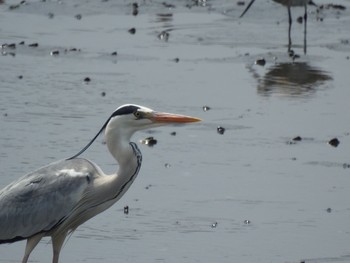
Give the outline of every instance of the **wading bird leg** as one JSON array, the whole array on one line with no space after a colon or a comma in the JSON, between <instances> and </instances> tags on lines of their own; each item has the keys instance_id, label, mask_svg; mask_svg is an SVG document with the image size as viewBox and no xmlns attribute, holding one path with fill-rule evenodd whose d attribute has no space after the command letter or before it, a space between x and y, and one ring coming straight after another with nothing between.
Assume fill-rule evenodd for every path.
<instances>
[{"instance_id":1,"label":"wading bird leg","mask_svg":"<svg viewBox=\"0 0 350 263\"><path fill-rule=\"evenodd\" d=\"M307 3L305 3L305 7L304 22L304 54L306 54L307 48Z\"/></svg>"},{"instance_id":2,"label":"wading bird leg","mask_svg":"<svg viewBox=\"0 0 350 263\"><path fill-rule=\"evenodd\" d=\"M288 6L288 10L289 22L288 37L288 52L290 52L292 43L291 40L291 33L292 19L290 6Z\"/></svg>"},{"instance_id":3,"label":"wading bird leg","mask_svg":"<svg viewBox=\"0 0 350 263\"><path fill-rule=\"evenodd\" d=\"M22 263L27 263L29 257L31 253L36 246L39 242L43 236L43 234L38 234L36 235L31 237L27 239L26 247L25 249L25 253L23 258Z\"/></svg>"},{"instance_id":4,"label":"wading bird leg","mask_svg":"<svg viewBox=\"0 0 350 263\"><path fill-rule=\"evenodd\" d=\"M60 252L66 236L66 233L64 233L64 234L56 236L52 236L53 255L53 258L52 263L58 263L59 257Z\"/></svg>"}]
</instances>

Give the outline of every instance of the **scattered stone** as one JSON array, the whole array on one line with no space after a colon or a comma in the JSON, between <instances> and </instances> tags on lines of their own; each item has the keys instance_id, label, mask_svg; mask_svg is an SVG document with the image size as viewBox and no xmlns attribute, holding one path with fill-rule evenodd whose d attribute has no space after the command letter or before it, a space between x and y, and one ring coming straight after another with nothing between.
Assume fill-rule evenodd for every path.
<instances>
[{"instance_id":1,"label":"scattered stone","mask_svg":"<svg viewBox=\"0 0 350 263\"><path fill-rule=\"evenodd\" d=\"M176 132L174 131L170 133L170 135L175 136L176 136Z\"/></svg>"},{"instance_id":2,"label":"scattered stone","mask_svg":"<svg viewBox=\"0 0 350 263\"><path fill-rule=\"evenodd\" d=\"M128 206L124 206L124 214L128 214L129 212L129 207Z\"/></svg>"},{"instance_id":3,"label":"scattered stone","mask_svg":"<svg viewBox=\"0 0 350 263\"><path fill-rule=\"evenodd\" d=\"M331 213L332 211L332 209L331 208L327 208L326 211L327 213Z\"/></svg>"},{"instance_id":4,"label":"scattered stone","mask_svg":"<svg viewBox=\"0 0 350 263\"><path fill-rule=\"evenodd\" d=\"M117 52L115 51L111 53L111 56L117 56Z\"/></svg>"},{"instance_id":5,"label":"scattered stone","mask_svg":"<svg viewBox=\"0 0 350 263\"><path fill-rule=\"evenodd\" d=\"M239 6L244 6L245 5L245 1L238 1L237 4Z\"/></svg>"},{"instance_id":6,"label":"scattered stone","mask_svg":"<svg viewBox=\"0 0 350 263\"><path fill-rule=\"evenodd\" d=\"M140 140L140 143L147 145L151 147L155 145L156 143L157 145L157 141L158 140L154 139L154 137L150 137L146 138L142 140Z\"/></svg>"},{"instance_id":7,"label":"scattered stone","mask_svg":"<svg viewBox=\"0 0 350 263\"><path fill-rule=\"evenodd\" d=\"M298 136L295 137L291 140L296 141L302 141L302 137Z\"/></svg>"},{"instance_id":8,"label":"scattered stone","mask_svg":"<svg viewBox=\"0 0 350 263\"><path fill-rule=\"evenodd\" d=\"M256 65L263 66L266 64L266 60L263 58L259 58L261 59L257 59L255 62Z\"/></svg>"},{"instance_id":9,"label":"scattered stone","mask_svg":"<svg viewBox=\"0 0 350 263\"><path fill-rule=\"evenodd\" d=\"M216 228L218 224L218 222L214 222L211 226L212 228Z\"/></svg>"},{"instance_id":10,"label":"scattered stone","mask_svg":"<svg viewBox=\"0 0 350 263\"><path fill-rule=\"evenodd\" d=\"M220 126L217 127L217 132L222 135L224 134L225 130L225 128Z\"/></svg>"},{"instance_id":11,"label":"scattered stone","mask_svg":"<svg viewBox=\"0 0 350 263\"><path fill-rule=\"evenodd\" d=\"M31 47L37 47L40 45L37 43L32 43L27 46Z\"/></svg>"},{"instance_id":12,"label":"scattered stone","mask_svg":"<svg viewBox=\"0 0 350 263\"><path fill-rule=\"evenodd\" d=\"M18 78L19 79L23 79L23 75L19 75Z\"/></svg>"},{"instance_id":13,"label":"scattered stone","mask_svg":"<svg viewBox=\"0 0 350 263\"><path fill-rule=\"evenodd\" d=\"M204 112L205 110L205 112L210 110L211 108L208 106L203 106L202 108Z\"/></svg>"},{"instance_id":14,"label":"scattered stone","mask_svg":"<svg viewBox=\"0 0 350 263\"><path fill-rule=\"evenodd\" d=\"M301 24L303 23L303 18L304 17L300 16L297 18L297 22Z\"/></svg>"},{"instance_id":15,"label":"scattered stone","mask_svg":"<svg viewBox=\"0 0 350 263\"><path fill-rule=\"evenodd\" d=\"M167 162L164 166L166 167L164 168L170 168L172 166L168 163Z\"/></svg>"},{"instance_id":16,"label":"scattered stone","mask_svg":"<svg viewBox=\"0 0 350 263\"><path fill-rule=\"evenodd\" d=\"M22 41L17 44L19 45L24 45L25 43L25 41Z\"/></svg>"},{"instance_id":17,"label":"scattered stone","mask_svg":"<svg viewBox=\"0 0 350 263\"><path fill-rule=\"evenodd\" d=\"M131 28L127 31L131 34L135 34L136 32L136 28Z\"/></svg>"},{"instance_id":18,"label":"scattered stone","mask_svg":"<svg viewBox=\"0 0 350 263\"><path fill-rule=\"evenodd\" d=\"M344 169L346 169L350 168L350 164L348 163L344 163L343 166Z\"/></svg>"},{"instance_id":19,"label":"scattered stone","mask_svg":"<svg viewBox=\"0 0 350 263\"><path fill-rule=\"evenodd\" d=\"M78 14L74 16L77 20L81 20L82 19L82 15L80 14Z\"/></svg>"},{"instance_id":20,"label":"scattered stone","mask_svg":"<svg viewBox=\"0 0 350 263\"><path fill-rule=\"evenodd\" d=\"M58 51L60 50L53 50L55 51L51 51L50 54L52 56L58 56L60 52Z\"/></svg>"},{"instance_id":21,"label":"scattered stone","mask_svg":"<svg viewBox=\"0 0 350 263\"><path fill-rule=\"evenodd\" d=\"M86 77L85 79L84 77L84 82L87 83L88 83L92 80L88 77Z\"/></svg>"},{"instance_id":22,"label":"scattered stone","mask_svg":"<svg viewBox=\"0 0 350 263\"><path fill-rule=\"evenodd\" d=\"M175 8L175 5L164 2L163 3L162 2L163 6L170 9Z\"/></svg>"},{"instance_id":23,"label":"scattered stone","mask_svg":"<svg viewBox=\"0 0 350 263\"><path fill-rule=\"evenodd\" d=\"M175 58L173 61L176 63L177 63L181 60L179 58Z\"/></svg>"},{"instance_id":24,"label":"scattered stone","mask_svg":"<svg viewBox=\"0 0 350 263\"><path fill-rule=\"evenodd\" d=\"M251 224L251 221L249 220L244 220L244 224L249 225L247 224Z\"/></svg>"},{"instance_id":25,"label":"scattered stone","mask_svg":"<svg viewBox=\"0 0 350 263\"><path fill-rule=\"evenodd\" d=\"M337 147L338 146L340 142L337 138L335 138L331 139L329 142L328 140L328 144L329 144L334 147Z\"/></svg>"},{"instance_id":26,"label":"scattered stone","mask_svg":"<svg viewBox=\"0 0 350 263\"><path fill-rule=\"evenodd\" d=\"M104 97L106 96L106 92L101 92L101 96Z\"/></svg>"},{"instance_id":27,"label":"scattered stone","mask_svg":"<svg viewBox=\"0 0 350 263\"><path fill-rule=\"evenodd\" d=\"M158 39L166 41L168 41L168 40L170 36L170 34L166 31L162 31L162 32L158 34Z\"/></svg>"}]
</instances>

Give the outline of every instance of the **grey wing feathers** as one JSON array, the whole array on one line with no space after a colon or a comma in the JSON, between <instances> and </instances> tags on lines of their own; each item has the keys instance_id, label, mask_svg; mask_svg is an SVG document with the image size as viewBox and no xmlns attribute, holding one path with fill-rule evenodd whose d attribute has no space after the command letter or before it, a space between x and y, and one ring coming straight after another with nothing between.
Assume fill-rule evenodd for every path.
<instances>
[{"instance_id":1,"label":"grey wing feathers","mask_svg":"<svg viewBox=\"0 0 350 263\"><path fill-rule=\"evenodd\" d=\"M96 169L93 164L84 159L71 159L57 162L41 168L34 172L23 177L9 185L0 191L0 243L9 242L13 240L26 238L41 232L47 232L62 222L72 211L82 197L92 178L95 174Z\"/></svg>"}]
</instances>

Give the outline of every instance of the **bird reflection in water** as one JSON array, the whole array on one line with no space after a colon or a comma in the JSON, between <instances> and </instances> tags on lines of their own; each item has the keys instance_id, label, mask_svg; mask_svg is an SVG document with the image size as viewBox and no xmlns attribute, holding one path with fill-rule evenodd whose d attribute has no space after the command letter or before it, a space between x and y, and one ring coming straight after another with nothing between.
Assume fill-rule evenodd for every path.
<instances>
[{"instance_id":1,"label":"bird reflection in water","mask_svg":"<svg viewBox=\"0 0 350 263\"><path fill-rule=\"evenodd\" d=\"M326 81L333 80L329 73L318 68L312 66L305 62L295 62L293 63L289 62L287 63L278 63L267 69L267 72L261 77L253 66L250 70L258 82L257 89L259 95L268 96L275 94L291 97L306 97L314 94L319 86L324 85Z\"/></svg>"}]
</instances>

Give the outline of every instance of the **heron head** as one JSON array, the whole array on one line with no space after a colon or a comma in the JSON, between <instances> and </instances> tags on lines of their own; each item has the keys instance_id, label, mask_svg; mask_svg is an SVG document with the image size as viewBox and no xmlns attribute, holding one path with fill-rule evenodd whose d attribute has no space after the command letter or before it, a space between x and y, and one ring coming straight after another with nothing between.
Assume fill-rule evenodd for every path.
<instances>
[{"instance_id":1,"label":"heron head","mask_svg":"<svg viewBox=\"0 0 350 263\"><path fill-rule=\"evenodd\" d=\"M147 129L166 125L173 124L182 124L186 123L197 122L201 119L188 116L176 114L155 111L149 108L143 106L132 104L127 104L121 106L114 111L109 120L105 131L112 129L122 129L132 134L133 133L139 130Z\"/></svg>"}]
</instances>

